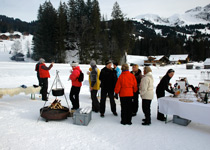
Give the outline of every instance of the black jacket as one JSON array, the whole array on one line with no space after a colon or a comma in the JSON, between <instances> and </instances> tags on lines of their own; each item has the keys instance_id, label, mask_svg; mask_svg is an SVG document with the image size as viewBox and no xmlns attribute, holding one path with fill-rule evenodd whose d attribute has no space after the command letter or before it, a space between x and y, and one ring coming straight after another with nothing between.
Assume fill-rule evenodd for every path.
<instances>
[{"instance_id":1,"label":"black jacket","mask_svg":"<svg viewBox=\"0 0 210 150\"><path fill-rule=\"evenodd\" d=\"M99 79L101 82L101 88L103 88L107 90L114 90L117 79L116 70L112 69L108 69L107 67L104 67L101 71L99 78Z\"/></svg>"},{"instance_id":2,"label":"black jacket","mask_svg":"<svg viewBox=\"0 0 210 150\"><path fill-rule=\"evenodd\" d=\"M170 79L171 79L168 75L167 73L161 80L157 87L156 92L157 98L164 97L165 95L165 90L170 93L173 94L174 94L174 91L168 88L169 86L168 87L169 83Z\"/></svg>"},{"instance_id":3,"label":"black jacket","mask_svg":"<svg viewBox=\"0 0 210 150\"><path fill-rule=\"evenodd\" d=\"M90 75L91 87L92 87L96 84L97 80L97 68L98 67L94 66L92 68L92 72L91 70Z\"/></svg>"},{"instance_id":4,"label":"black jacket","mask_svg":"<svg viewBox=\"0 0 210 150\"><path fill-rule=\"evenodd\" d=\"M139 68L137 73L136 73L132 71L131 72L135 77L136 79L138 88L139 88L142 76L142 73L140 69Z\"/></svg>"}]
</instances>

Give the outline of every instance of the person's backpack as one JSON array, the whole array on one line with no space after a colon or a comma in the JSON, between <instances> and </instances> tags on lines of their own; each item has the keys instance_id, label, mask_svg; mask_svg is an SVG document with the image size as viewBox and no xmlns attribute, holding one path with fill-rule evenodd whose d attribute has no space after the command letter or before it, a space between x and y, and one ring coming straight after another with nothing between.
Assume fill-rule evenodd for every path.
<instances>
[{"instance_id":1,"label":"person's backpack","mask_svg":"<svg viewBox=\"0 0 210 150\"><path fill-rule=\"evenodd\" d=\"M80 71L80 76L79 74L78 80L79 82L83 82L84 78L84 75L82 71Z\"/></svg>"}]
</instances>

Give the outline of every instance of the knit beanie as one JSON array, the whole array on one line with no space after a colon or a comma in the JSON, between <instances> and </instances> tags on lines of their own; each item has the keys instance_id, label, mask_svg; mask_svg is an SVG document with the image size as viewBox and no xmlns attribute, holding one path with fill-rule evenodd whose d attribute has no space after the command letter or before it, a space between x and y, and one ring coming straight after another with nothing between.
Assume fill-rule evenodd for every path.
<instances>
[{"instance_id":1,"label":"knit beanie","mask_svg":"<svg viewBox=\"0 0 210 150\"><path fill-rule=\"evenodd\" d=\"M107 60L105 64L107 65L113 62L111 60Z\"/></svg>"},{"instance_id":2,"label":"knit beanie","mask_svg":"<svg viewBox=\"0 0 210 150\"><path fill-rule=\"evenodd\" d=\"M40 58L39 61L39 63L44 63L46 61L42 58Z\"/></svg>"},{"instance_id":3,"label":"knit beanie","mask_svg":"<svg viewBox=\"0 0 210 150\"><path fill-rule=\"evenodd\" d=\"M93 60L91 60L90 65L91 67L96 66L96 62Z\"/></svg>"},{"instance_id":4,"label":"knit beanie","mask_svg":"<svg viewBox=\"0 0 210 150\"><path fill-rule=\"evenodd\" d=\"M73 67L77 67L78 65L78 63L74 61L71 63L72 68Z\"/></svg>"}]
</instances>

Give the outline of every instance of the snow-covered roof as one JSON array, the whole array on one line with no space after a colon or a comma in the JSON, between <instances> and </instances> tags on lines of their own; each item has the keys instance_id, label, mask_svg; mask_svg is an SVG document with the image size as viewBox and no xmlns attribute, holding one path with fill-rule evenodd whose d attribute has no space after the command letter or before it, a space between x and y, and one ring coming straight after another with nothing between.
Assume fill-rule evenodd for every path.
<instances>
[{"instance_id":1,"label":"snow-covered roof","mask_svg":"<svg viewBox=\"0 0 210 150\"><path fill-rule=\"evenodd\" d=\"M159 60L163 58L164 56L165 55L161 55L159 56L155 56L155 60Z\"/></svg>"},{"instance_id":2,"label":"snow-covered roof","mask_svg":"<svg viewBox=\"0 0 210 150\"><path fill-rule=\"evenodd\" d=\"M188 54L184 54L182 55L170 55L169 60L172 61L186 60L188 56Z\"/></svg>"},{"instance_id":3,"label":"snow-covered roof","mask_svg":"<svg viewBox=\"0 0 210 150\"><path fill-rule=\"evenodd\" d=\"M204 65L210 65L210 58L208 58L204 61Z\"/></svg>"},{"instance_id":4,"label":"snow-covered roof","mask_svg":"<svg viewBox=\"0 0 210 150\"><path fill-rule=\"evenodd\" d=\"M129 64L134 63L132 64L144 65L144 61L148 59L147 58L146 56L141 56L131 55L127 55L127 63Z\"/></svg>"},{"instance_id":5,"label":"snow-covered roof","mask_svg":"<svg viewBox=\"0 0 210 150\"><path fill-rule=\"evenodd\" d=\"M150 56L156 59L154 60L159 60L163 58L165 56L163 55L160 55L156 56Z\"/></svg>"},{"instance_id":6,"label":"snow-covered roof","mask_svg":"<svg viewBox=\"0 0 210 150\"><path fill-rule=\"evenodd\" d=\"M4 35L8 36L17 34L21 36L23 34L17 31L16 31L12 33L7 32L5 33L0 33L0 35Z\"/></svg>"}]
</instances>

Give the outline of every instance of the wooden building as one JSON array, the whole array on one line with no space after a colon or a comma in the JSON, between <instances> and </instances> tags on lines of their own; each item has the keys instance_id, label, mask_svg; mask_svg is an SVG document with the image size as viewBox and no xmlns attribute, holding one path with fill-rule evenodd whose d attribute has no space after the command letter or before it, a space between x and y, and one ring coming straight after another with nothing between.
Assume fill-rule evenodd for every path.
<instances>
[{"instance_id":1,"label":"wooden building","mask_svg":"<svg viewBox=\"0 0 210 150\"><path fill-rule=\"evenodd\" d=\"M146 64L155 65L153 66L158 65L159 65L163 66L169 64L169 60L168 57L164 56L165 55L162 55L158 56L149 56L147 60L146 59L144 63Z\"/></svg>"},{"instance_id":2,"label":"wooden building","mask_svg":"<svg viewBox=\"0 0 210 150\"><path fill-rule=\"evenodd\" d=\"M204 62L204 69L210 69L210 58L207 58Z\"/></svg>"},{"instance_id":3,"label":"wooden building","mask_svg":"<svg viewBox=\"0 0 210 150\"><path fill-rule=\"evenodd\" d=\"M187 54L184 54L180 55L170 55L169 60L171 64L179 64L188 63L190 59L189 60L189 55Z\"/></svg>"}]
</instances>

